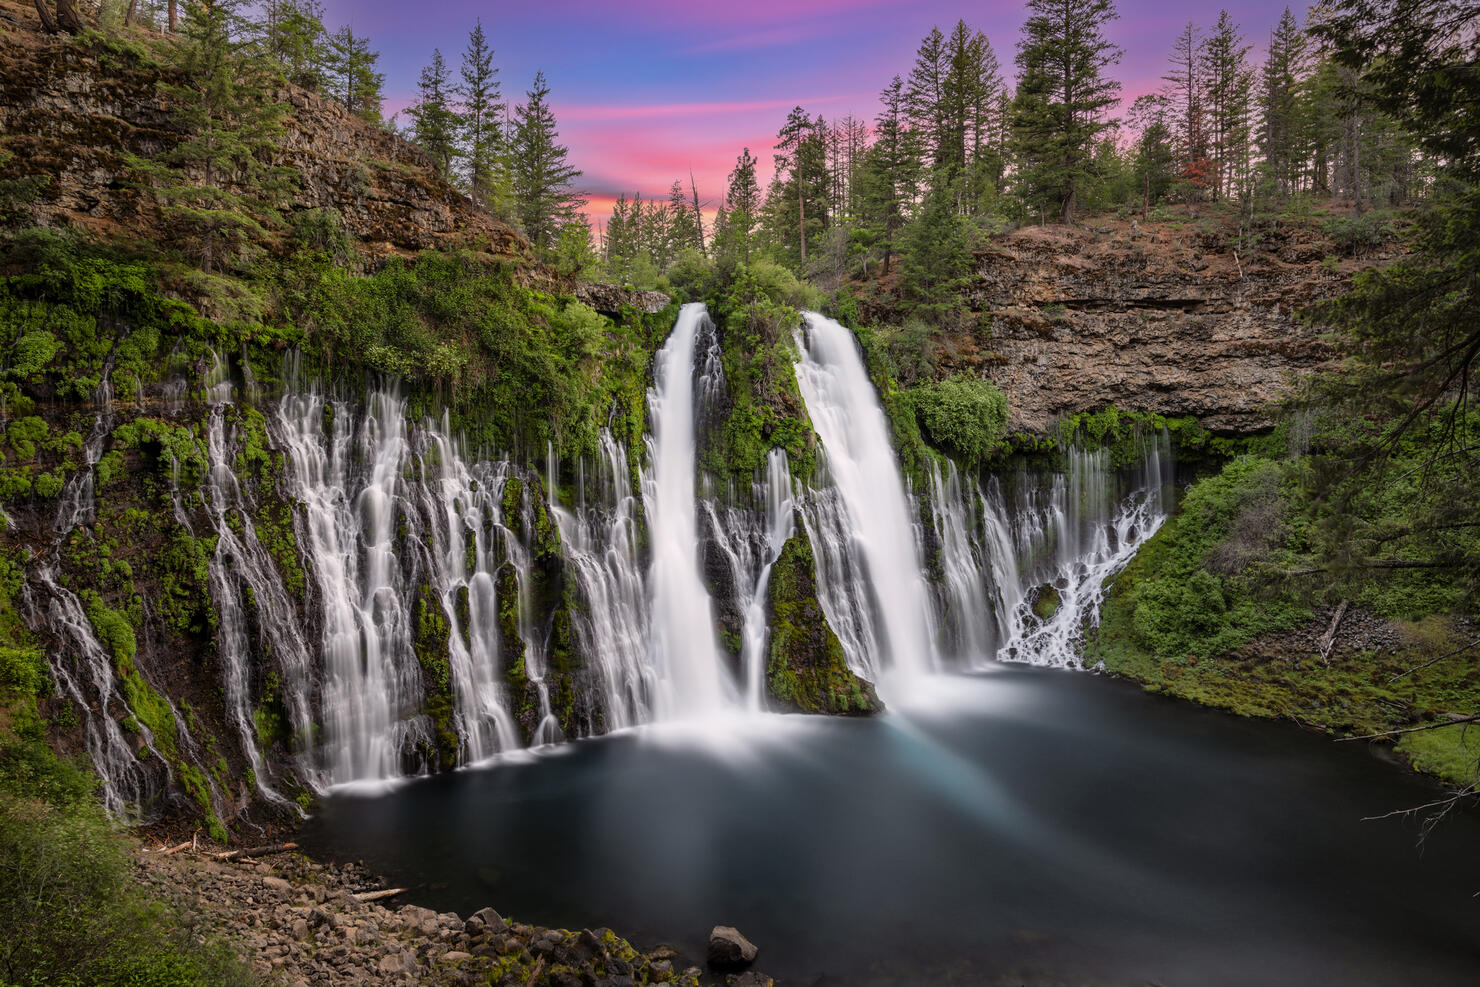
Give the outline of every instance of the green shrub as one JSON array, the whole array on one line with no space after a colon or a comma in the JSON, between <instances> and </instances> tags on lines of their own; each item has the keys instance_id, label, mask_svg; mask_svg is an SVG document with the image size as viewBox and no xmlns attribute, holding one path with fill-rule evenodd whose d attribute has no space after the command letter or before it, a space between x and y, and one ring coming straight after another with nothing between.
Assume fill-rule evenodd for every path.
<instances>
[{"instance_id":1,"label":"green shrub","mask_svg":"<svg viewBox=\"0 0 1480 987\"><path fill-rule=\"evenodd\" d=\"M953 376L913 389L911 399L919 422L931 444L951 454L965 467L974 469L1000 448L1006 436L1008 406L1007 397L989 381L973 377Z\"/></svg>"}]
</instances>

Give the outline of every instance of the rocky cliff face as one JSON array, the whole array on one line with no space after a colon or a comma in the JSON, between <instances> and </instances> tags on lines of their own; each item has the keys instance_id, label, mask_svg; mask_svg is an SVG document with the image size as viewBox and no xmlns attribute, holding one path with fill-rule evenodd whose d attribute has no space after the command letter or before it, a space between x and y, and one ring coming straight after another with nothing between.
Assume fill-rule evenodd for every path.
<instances>
[{"instance_id":1,"label":"rocky cliff face","mask_svg":"<svg viewBox=\"0 0 1480 987\"><path fill-rule=\"evenodd\" d=\"M984 374L1009 395L1012 429L1041 433L1066 416L1111 405L1132 411L1196 416L1213 432L1243 435L1272 427L1268 404L1285 394L1294 378L1331 365L1337 354L1314 327L1296 319L1295 309L1341 291L1351 271L1372 261L1341 260L1312 224L1276 226L1263 234L1260 244L1239 249L1228 241L1236 231L1174 222L1137 229L1127 222L1092 228L1030 227L1011 234L979 256L967 300L978 318L974 333L947 342L942 367Z\"/></svg>"},{"instance_id":2,"label":"rocky cliff face","mask_svg":"<svg viewBox=\"0 0 1480 987\"><path fill-rule=\"evenodd\" d=\"M50 176L35 218L44 225L76 227L95 235L162 238L164 223L156 194L136 181L128 156L149 157L167 149L185 136L159 83L172 80L168 70L100 41L47 36L34 32L35 11L28 5L0 4L0 19L12 30L0 31L0 134L15 157L8 177ZM482 210L436 175L429 159L410 143L345 111L339 104L292 86L276 95L291 106L277 162L297 173L285 213L324 208L336 212L369 259L443 246L469 245L503 257L528 258L528 247L512 228Z\"/></svg>"}]
</instances>

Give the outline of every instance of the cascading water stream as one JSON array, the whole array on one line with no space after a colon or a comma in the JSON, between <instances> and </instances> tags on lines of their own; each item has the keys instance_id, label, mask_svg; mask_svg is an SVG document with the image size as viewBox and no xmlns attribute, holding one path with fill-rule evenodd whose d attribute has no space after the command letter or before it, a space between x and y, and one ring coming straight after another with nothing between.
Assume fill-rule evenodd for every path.
<instances>
[{"instance_id":1,"label":"cascading water stream","mask_svg":"<svg viewBox=\"0 0 1480 987\"><path fill-rule=\"evenodd\" d=\"M330 404L318 392L289 390L278 406L275 425L279 443L289 451L292 496L303 505L302 545L315 577L321 608L321 648L325 672L321 690L325 731L323 754L331 783L393 779L403 773L404 753L432 743L423 709L421 677L411 646L411 594L395 552L399 521L407 518L397 507L408 448L404 402L392 391L378 390L371 393L355 430L353 410ZM414 541L421 533L407 530L403 536Z\"/></svg>"},{"instance_id":2,"label":"cascading water stream","mask_svg":"<svg viewBox=\"0 0 1480 987\"><path fill-rule=\"evenodd\" d=\"M566 510L553 495L554 483L548 485L552 493L548 508L556 518L567 567L585 604L573 618L580 651L595 668L602 691L607 727L621 729L651 720L659 673L648 647L649 605L645 578L638 549L638 498L633 492L627 449L604 428L600 434L593 476L589 478L582 462L578 481L576 510Z\"/></svg>"},{"instance_id":3,"label":"cascading water stream","mask_svg":"<svg viewBox=\"0 0 1480 987\"><path fill-rule=\"evenodd\" d=\"M714 608L699 571L696 483L696 357L700 332L712 337L713 329L702 302L684 305L667 342L655 357L654 386L647 392L651 429L648 441L648 467L643 473L644 499L652 545L652 561L649 571L651 602L650 647L653 666L658 670L656 712L660 718L703 715L726 706L731 690L721 674L721 660L715 637Z\"/></svg>"},{"instance_id":4,"label":"cascading water stream","mask_svg":"<svg viewBox=\"0 0 1480 987\"><path fill-rule=\"evenodd\" d=\"M500 521L500 499L508 470L506 463L469 465L457 450L446 415L437 427L428 427L420 438L427 448L421 458L421 481L416 487L422 513L431 520L433 531L429 575L436 597L451 630L448 643L460 761L468 764L518 746L518 736L498 675L501 650L498 628L496 572L503 560L494 534Z\"/></svg>"},{"instance_id":5,"label":"cascading water stream","mask_svg":"<svg viewBox=\"0 0 1480 987\"><path fill-rule=\"evenodd\" d=\"M836 509L825 510L832 524L809 523L809 534L832 542L823 553L832 556L856 552L857 557L835 567L863 577L868 589L868 601L855 600L852 611L867 609L878 624L872 641L863 633L854 634L853 648L873 647L866 655L848 654L857 672L873 680L885 670L907 677L932 671L937 664L934 636L935 615L915 538L912 507L895 459L889 427L852 333L836 322L814 313L805 313L806 330L796 341L802 359L794 366L802 396L827 458L827 466L846 514L846 526L838 524ZM836 582L830 580L834 605L828 616L835 625L856 622L836 609ZM851 550L835 543L846 536L854 544Z\"/></svg>"},{"instance_id":6,"label":"cascading water stream","mask_svg":"<svg viewBox=\"0 0 1480 987\"><path fill-rule=\"evenodd\" d=\"M207 432L209 506L217 542L209 567L210 586L218 617L216 645L222 671L226 711L238 734L260 793L271 802L289 802L268 783L272 772L258 748L251 691L253 653L249 643L248 622L252 621L279 676L281 698L297 745L306 753L313 728L311 705L313 663L301 632L299 616L271 555L258 539L250 502L241 487L227 435L226 414L232 391L228 381L214 387ZM314 784L321 784L318 771L306 756L300 765L304 777ZM242 590L243 585L251 593L251 614Z\"/></svg>"},{"instance_id":7,"label":"cascading water stream","mask_svg":"<svg viewBox=\"0 0 1480 987\"><path fill-rule=\"evenodd\" d=\"M1069 447L1065 471L1045 477L1020 471L1011 484L1012 496L1005 496L995 476L983 491L972 479L960 477L952 467L932 469L932 505L943 580L947 636L967 665L986 657L1063 667L1078 667L1085 626L1096 623L1108 579L1121 569L1164 521L1169 510L1172 470L1169 438L1163 429L1144 439L1141 465L1127 475L1111 469L1108 451Z\"/></svg>"}]
</instances>

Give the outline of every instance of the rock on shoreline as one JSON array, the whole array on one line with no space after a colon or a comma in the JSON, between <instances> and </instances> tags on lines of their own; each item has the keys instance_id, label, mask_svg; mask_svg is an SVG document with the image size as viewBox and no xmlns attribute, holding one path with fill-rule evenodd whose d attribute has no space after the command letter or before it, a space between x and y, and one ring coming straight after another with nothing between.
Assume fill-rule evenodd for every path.
<instances>
[{"instance_id":1,"label":"rock on shoreline","mask_svg":"<svg viewBox=\"0 0 1480 987\"><path fill-rule=\"evenodd\" d=\"M429 984L434 985L553 985L557 987L632 987L649 984L697 985L718 983L696 966L683 963L674 949L662 947L643 953L608 929L569 931L510 922L488 907L466 918L409 904L389 908L393 901L365 902L354 896L378 885L361 867L317 863L293 852L231 862L188 850L175 854L141 849L135 856L140 882L174 904L179 914L192 917L237 945L257 973L291 985ZM769 986L770 977L752 981Z\"/></svg>"}]
</instances>

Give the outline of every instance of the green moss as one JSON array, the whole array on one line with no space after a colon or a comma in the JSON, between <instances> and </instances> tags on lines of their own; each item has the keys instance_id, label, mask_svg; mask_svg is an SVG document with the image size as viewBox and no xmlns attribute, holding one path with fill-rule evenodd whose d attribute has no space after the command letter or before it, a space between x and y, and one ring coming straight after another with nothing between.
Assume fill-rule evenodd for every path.
<instances>
[{"instance_id":1,"label":"green moss","mask_svg":"<svg viewBox=\"0 0 1480 987\"><path fill-rule=\"evenodd\" d=\"M9 422L6 431L7 439L19 458L26 460L35 459L38 444L42 443L49 436L49 428L44 420L38 417L28 416Z\"/></svg>"},{"instance_id":2,"label":"green moss","mask_svg":"<svg viewBox=\"0 0 1480 987\"><path fill-rule=\"evenodd\" d=\"M154 570L159 581L154 603L168 626L182 635L206 636L216 629L218 618L211 601L209 568L216 541L215 537L194 538L182 529L176 529L158 554Z\"/></svg>"},{"instance_id":3,"label":"green moss","mask_svg":"<svg viewBox=\"0 0 1480 987\"><path fill-rule=\"evenodd\" d=\"M454 702L450 669L450 643L451 627L440 601L429 585L423 583L417 590L413 606L414 631L413 648L422 672L425 711L432 721L436 733L438 752L443 767L449 768L457 764L458 744L454 721Z\"/></svg>"},{"instance_id":4,"label":"green moss","mask_svg":"<svg viewBox=\"0 0 1480 987\"><path fill-rule=\"evenodd\" d=\"M1406 734L1398 741L1397 750L1409 759L1415 770L1432 774L1449 783L1460 786L1473 785L1477 779L1477 768L1480 764L1480 730L1469 724L1457 724L1439 728Z\"/></svg>"},{"instance_id":5,"label":"green moss","mask_svg":"<svg viewBox=\"0 0 1480 987\"><path fill-rule=\"evenodd\" d=\"M805 532L789 538L772 569L768 600L768 616L772 631L765 679L771 697L783 710L841 715L872 714L884 709L872 685L849 670L840 640L828 624L816 596L815 562Z\"/></svg>"},{"instance_id":6,"label":"green moss","mask_svg":"<svg viewBox=\"0 0 1480 987\"><path fill-rule=\"evenodd\" d=\"M508 690L515 717L527 743L538 724L538 698L536 690L527 673L525 645L519 633L519 591L516 571L510 563L503 563L496 573L496 590L498 601L499 625L503 663L503 677Z\"/></svg>"}]
</instances>

